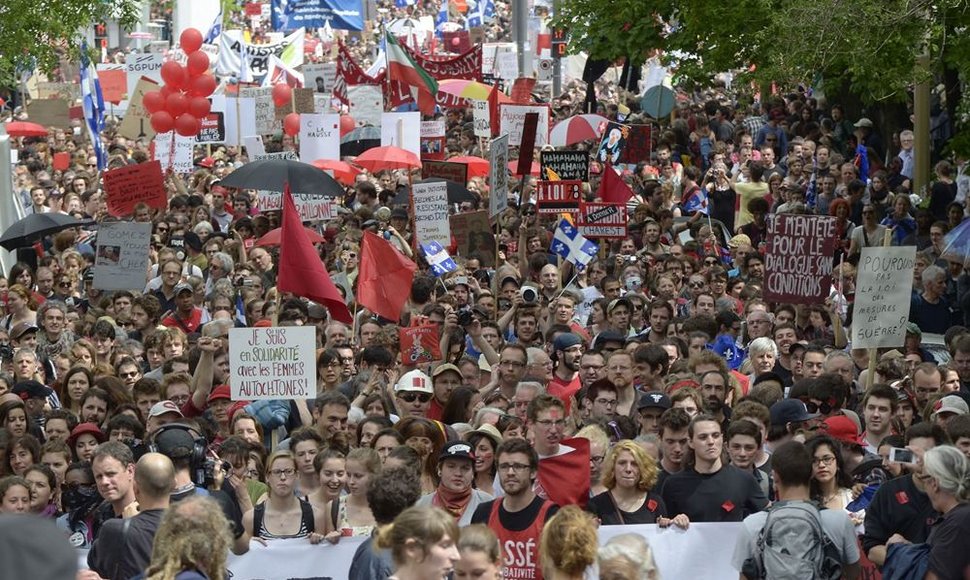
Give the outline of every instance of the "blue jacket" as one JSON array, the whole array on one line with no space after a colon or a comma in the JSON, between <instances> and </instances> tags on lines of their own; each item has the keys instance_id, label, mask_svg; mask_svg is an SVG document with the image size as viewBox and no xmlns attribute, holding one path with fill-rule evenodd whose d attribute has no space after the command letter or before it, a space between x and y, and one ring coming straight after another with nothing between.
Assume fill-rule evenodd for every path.
<instances>
[{"instance_id":1,"label":"blue jacket","mask_svg":"<svg viewBox=\"0 0 970 580\"><path fill-rule=\"evenodd\" d=\"M882 580L924 580L929 567L930 546L925 543L914 544L896 543L888 546L886 558L882 570Z\"/></svg>"}]
</instances>

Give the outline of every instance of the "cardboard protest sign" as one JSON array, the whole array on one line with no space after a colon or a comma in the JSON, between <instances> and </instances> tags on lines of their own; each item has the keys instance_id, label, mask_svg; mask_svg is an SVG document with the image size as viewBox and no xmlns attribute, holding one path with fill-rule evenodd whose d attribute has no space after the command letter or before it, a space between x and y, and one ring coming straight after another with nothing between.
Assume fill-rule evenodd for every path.
<instances>
[{"instance_id":1,"label":"cardboard protest sign","mask_svg":"<svg viewBox=\"0 0 970 580\"><path fill-rule=\"evenodd\" d=\"M425 325L399 328L399 334L400 350L403 364L407 366L414 366L429 363L441 359L439 331L437 325L429 324Z\"/></svg>"},{"instance_id":2,"label":"cardboard protest sign","mask_svg":"<svg viewBox=\"0 0 970 580\"><path fill-rule=\"evenodd\" d=\"M851 343L853 347L859 349L900 347L904 345L912 295L913 274L916 252L916 246L899 247L864 247L859 261L853 314Z\"/></svg>"},{"instance_id":3,"label":"cardboard protest sign","mask_svg":"<svg viewBox=\"0 0 970 580\"><path fill-rule=\"evenodd\" d=\"M499 109L499 134L509 134L509 146L517 147L521 145L523 137L523 129L527 113L539 113L534 147L541 147L547 144L550 127L550 109L548 105L515 105L502 103Z\"/></svg>"},{"instance_id":4,"label":"cardboard protest sign","mask_svg":"<svg viewBox=\"0 0 970 580\"><path fill-rule=\"evenodd\" d=\"M449 247L451 235L449 220L449 212L447 196L447 182L437 182L415 183L412 187L412 196L414 208L415 235L418 243L427 243L435 240L444 247Z\"/></svg>"},{"instance_id":5,"label":"cardboard protest sign","mask_svg":"<svg viewBox=\"0 0 970 580\"><path fill-rule=\"evenodd\" d=\"M52 165L54 170L61 171L66 171L70 166L70 153L66 152L58 152L53 154L52 161Z\"/></svg>"},{"instance_id":6,"label":"cardboard protest sign","mask_svg":"<svg viewBox=\"0 0 970 580\"><path fill-rule=\"evenodd\" d=\"M629 132L627 136L625 144L621 151L619 163L634 165L642 161L649 162L651 158L652 146L652 127L649 125L629 125Z\"/></svg>"},{"instance_id":7,"label":"cardboard protest sign","mask_svg":"<svg viewBox=\"0 0 970 580\"><path fill-rule=\"evenodd\" d=\"M340 120L338 114L314 114L301 114L299 140L300 160L305 163L311 163L315 160L324 159L340 160Z\"/></svg>"},{"instance_id":8,"label":"cardboard protest sign","mask_svg":"<svg viewBox=\"0 0 970 580\"><path fill-rule=\"evenodd\" d=\"M128 88L128 83L127 74L125 70L125 65L117 64L98 64L96 67L102 91L103 101L118 104L127 98Z\"/></svg>"},{"instance_id":9,"label":"cardboard protest sign","mask_svg":"<svg viewBox=\"0 0 970 580\"><path fill-rule=\"evenodd\" d=\"M274 133L279 126L279 123L276 117L276 110L275 105L272 99L272 87L251 87L242 89L241 93L242 97L252 99L254 104L254 112L255 128L256 134L262 135Z\"/></svg>"},{"instance_id":10,"label":"cardboard protest sign","mask_svg":"<svg viewBox=\"0 0 970 580\"><path fill-rule=\"evenodd\" d=\"M60 98L52 98L50 99L35 99L30 102L27 107L27 114L30 122L37 123L50 128L66 128L70 126L70 120L68 102Z\"/></svg>"},{"instance_id":11,"label":"cardboard protest sign","mask_svg":"<svg viewBox=\"0 0 970 580\"><path fill-rule=\"evenodd\" d=\"M468 166L463 163L458 163L443 161L423 161L421 170L423 179L434 178L440 178L462 184L468 183Z\"/></svg>"},{"instance_id":12,"label":"cardboard protest sign","mask_svg":"<svg viewBox=\"0 0 970 580\"><path fill-rule=\"evenodd\" d=\"M102 222L98 228L96 253L93 284L95 288L103 290L143 290L146 283L149 264L149 253L152 229L152 224L136 222ZM105 176L107 182L107 172Z\"/></svg>"},{"instance_id":13,"label":"cardboard protest sign","mask_svg":"<svg viewBox=\"0 0 970 580\"><path fill-rule=\"evenodd\" d=\"M282 106L275 106L274 112L276 121L281 121L290 113L295 112L301 114L306 114L315 113L314 92L313 88L292 88L293 99L289 102Z\"/></svg>"},{"instance_id":14,"label":"cardboard protest sign","mask_svg":"<svg viewBox=\"0 0 970 580\"><path fill-rule=\"evenodd\" d=\"M509 182L508 166L509 160L509 135L505 134L491 141L489 152L490 158L489 191L489 217L494 217L508 208Z\"/></svg>"},{"instance_id":15,"label":"cardboard protest sign","mask_svg":"<svg viewBox=\"0 0 970 580\"><path fill-rule=\"evenodd\" d=\"M37 94L40 99L62 99L69 102L73 102L80 97L80 88L77 83L63 82L37 82Z\"/></svg>"},{"instance_id":16,"label":"cardboard protest sign","mask_svg":"<svg viewBox=\"0 0 970 580\"><path fill-rule=\"evenodd\" d=\"M476 137L487 138L491 137L491 125L489 105L488 101L482 101L472 100L473 107L474 123L474 133Z\"/></svg>"},{"instance_id":17,"label":"cardboard protest sign","mask_svg":"<svg viewBox=\"0 0 970 580\"><path fill-rule=\"evenodd\" d=\"M779 214L768 221L767 250L764 261L765 273L763 286L764 298L769 302L810 304L823 302L830 294L832 279L834 250L837 241L835 217Z\"/></svg>"},{"instance_id":18,"label":"cardboard protest sign","mask_svg":"<svg viewBox=\"0 0 970 580\"><path fill-rule=\"evenodd\" d=\"M553 181L553 177L546 170L552 170L561 180L576 180L584 182L589 182L589 156L587 151L540 151L540 177Z\"/></svg>"},{"instance_id":19,"label":"cardboard protest sign","mask_svg":"<svg viewBox=\"0 0 970 580\"><path fill-rule=\"evenodd\" d=\"M537 181L537 198L536 205L539 214L554 215L565 212L578 212L582 197L582 182L574 180L562 180L558 181Z\"/></svg>"},{"instance_id":20,"label":"cardboard protest sign","mask_svg":"<svg viewBox=\"0 0 970 580\"><path fill-rule=\"evenodd\" d=\"M162 170L160 161L154 161L125 166L107 171L103 175L103 180L108 212L112 215L118 217L132 215L135 206L139 203L145 203L151 207L164 210L167 206L167 197Z\"/></svg>"},{"instance_id":21,"label":"cardboard protest sign","mask_svg":"<svg viewBox=\"0 0 970 580\"><path fill-rule=\"evenodd\" d=\"M381 113L381 146L395 146L406 150L419 157L421 156L421 116L419 112L390 113Z\"/></svg>"},{"instance_id":22,"label":"cardboard protest sign","mask_svg":"<svg viewBox=\"0 0 970 580\"><path fill-rule=\"evenodd\" d=\"M330 93L333 89L336 80L337 70L337 66L336 62L328 62L326 63L305 64L303 67L304 80L305 86L312 88L317 93Z\"/></svg>"},{"instance_id":23,"label":"cardboard protest sign","mask_svg":"<svg viewBox=\"0 0 970 580\"><path fill-rule=\"evenodd\" d=\"M231 398L237 400L310 399L316 397L316 330L312 327L290 327L246 328L229 329L229 351Z\"/></svg>"},{"instance_id":24,"label":"cardboard protest sign","mask_svg":"<svg viewBox=\"0 0 970 580\"><path fill-rule=\"evenodd\" d=\"M141 78L148 78L155 84L160 84L164 81L161 76L161 68L164 61L163 55L154 53L133 53L126 56L125 63L125 71L127 79L127 87L136 87Z\"/></svg>"},{"instance_id":25,"label":"cardboard protest sign","mask_svg":"<svg viewBox=\"0 0 970 580\"><path fill-rule=\"evenodd\" d=\"M443 120L421 121L420 150L420 156L422 160L443 160L445 157L445 122Z\"/></svg>"},{"instance_id":26,"label":"cardboard protest sign","mask_svg":"<svg viewBox=\"0 0 970 580\"><path fill-rule=\"evenodd\" d=\"M626 204L616 203L585 202L581 203L577 224L580 234L589 238L614 239L626 239L628 235L628 212Z\"/></svg>"},{"instance_id":27,"label":"cardboard protest sign","mask_svg":"<svg viewBox=\"0 0 970 580\"><path fill-rule=\"evenodd\" d=\"M596 159L602 163L607 163L614 165L620 162L621 153L625 146L630 131L629 126L616 123L610 122L603 132L603 138L596 155Z\"/></svg>"},{"instance_id":28,"label":"cardboard protest sign","mask_svg":"<svg viewBox=\"0 0 970 580\"><path fill-rule=\"evenodd\" d=\"M379 85L351 85L346 87L349 102L350 115L357 121L358 126L380 126L382 113L384 109L383 87Z\"/></svg>"},{"instance_id":29,"label":"cardboard protest sign","mask_svg":"<svg viewBox=\"0 0 970 580\"><path fill-rule=\"evenodd\" d=\"M143 98L145 93L159 89L159 84L147 77L140 77L133 86L129 80L129 88L134 86L134 90L129 94L129 105L126 113L119 127L119 133L123 136L130 139L137 139L143 136L149 139L154 138L155 132L150 125L150 115L143 106Z\"/></svg>"},{"instance_id":30,"label":"cardboard protest sign","mask_svg":"<svg viewBox=\"0 0 970 580\"><path fill-rule=\"evenodd\" d=\"M180 174L191 173L194 169L193 159L194 137L186 137L178 135L173 132L162 134L156 134L151 146L152 159L160 161L163 173L170 171Z\"/></svg>"},{"instance_id":31,"label":"cardboard protest sign","mask_svg":"<svg viewBox=\"0 0 970 580\"><path fill-rule=\"evenodd\" d=\"M472 254L477 254L481 259L483 267L492 267L495 260L495 238L489 223L489 217L485 209L480 211L461 213L450 216L451 231L456 243L459 256L467 257Z\"/></svg>"}]
</instances>

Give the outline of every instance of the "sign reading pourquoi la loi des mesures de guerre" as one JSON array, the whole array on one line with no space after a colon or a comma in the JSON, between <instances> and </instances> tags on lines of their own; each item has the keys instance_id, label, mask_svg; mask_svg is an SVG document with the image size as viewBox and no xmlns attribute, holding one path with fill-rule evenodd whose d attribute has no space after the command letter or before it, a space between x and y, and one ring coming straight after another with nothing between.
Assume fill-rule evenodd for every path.
<instances>
[{"instance_id":1,"label":"sign reading pourquoi la loi des mesures de guerre","mask_svg":"<svg viewBox=\"0 0 970 580\"><path fill-rule=\"evenodd\" d=\"M229 338L230 382L232 400L310 399L316 397L315 329L311 327L230 328Z\"/></svg>"}]
</instances>

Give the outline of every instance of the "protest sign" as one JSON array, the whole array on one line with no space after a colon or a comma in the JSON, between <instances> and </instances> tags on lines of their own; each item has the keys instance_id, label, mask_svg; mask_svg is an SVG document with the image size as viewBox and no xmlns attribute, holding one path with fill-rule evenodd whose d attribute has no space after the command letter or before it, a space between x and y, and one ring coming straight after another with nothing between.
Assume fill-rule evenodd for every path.
<instances>
[{"instance_id":1,"label":"protest sign","mask_svg":"<svg viewBox=\"0 0 970 580\"><path fill-rule=\"evenodd\" d=\"M224 143L226 139L225 108L227 100L225 95L215 95L209 98L211 105L210 114L200 119L201 127L199 134L196 137L196 144L215 144Z\"/></svg>"},{"instance_id":2,"label":"protest sign","mask_svg":"<svg viewBox=\"0 0 970 580\"><path fill-rule=\"evenodd\" d=\"M766 242L767 250L764 261L765 276L763 286L764 296L767 301L782 303L821 303L829 296L832 279L834 250L837 241L835 217L780 214L769 220Z\"/></svg>"},{"instance_id":3,"label":"protest sign","mask_svg":"<svg viewBox=\"0 0 970 580\"><path fill-rule=\"evenodd\" d=\"M194 170L193 157L194 137L186 137L171 132L156 135L151 146L153 159L160 162L163 173L170 171L180 174L190 173Z\"/></svg>"},{"instance_id":4,"label":"protest sign","mask_svg":"<svg viewBox=\"0 0 970 580\"><path fill-rule=\"evenodd\" d=\"M561 180L576 180L584 182L589 182L589 154L585 151L552 151L540 151L540 177L545 179L552 180L551 175L547 174L547 169L551 169Z\"/></svg>"},{"instance_id":5,"label":"protest sign","mask_svg":"<svg viewBox=\"0 0 970 580\"><path fill-rule=\"evenodd\" d=\"M429 324L425 325L399 328L399 338L402 363L406 366L412 366L430 363L436 360L441 360L439 332L437 325Z\"/></svg>"},{"instance_id":6,"label":"protest sign","mask_svg":"<svg viewBox=\"0 0 970 580\"><path fill-rule=\"evenodd\" d=\"M350 114L357 122L358 126L381 126L381 115L384 108L384 101L381 85L352 85L347 87L347 97L349 101Z\"/></svg>"},{"instance_id":7,"label":"protest sign","mask_svg":"<svg viewBox=\"0 0 970 580\"><path fill-rule=\"evenodd\" d=\"M230 328L229 335L230 383L232 400L310 399L316 397L316 330L312 327Z\"/></svg>"},{"instance_id":8,"label":"protest sign","mask_svg":"<svg viewBox=\"0 0 970 580\"><path fill-rule=\"evenodd\" d=\"M159 89L159 83L147 77L140 77L134 85L129 83L129 88L134 87L129 96L129 105L126 113L119 127L119 133L129 139L137 139L143 137L150 139L155 136L155 132L150 123L150 115L143 106L143 98L145 93Z\"/></svg>"},{"instance_id":9,"label":"protest sign","mask_svg":"<svg viewBox=\"0 0 970 580\"><path fill-rule=\"evenodd\" d=\"M251 87L242 89L241 93L242 97L252 99L254 104L254 112L255 128L256 134L264 135L273 133L280 126L276 117L276 110L275 105L272 99L272 87Z\"/></svg>"},{"instance_id":10,"label":"protest sign","mask_svg":"<svg viewBox=\"0 0 970 580\"><path fill-rule=\"evenodd\" d=\"M98 228L96 253L93 284L95 288L103 290L144 290L149 264L149 253L152 230L152 223L130 222L102 222Z\"/></svg>"},{"instance_id":11,"label":"protest sign","mask_svg":"<svg viewBox=\"0 0 970 580\"><path fill-rule=\"evenodd\" d=\"M481 72L485 75L494 77L498 76L498 68L497 61L500 54L507 53L515 54L517 48L515 43L509 42L504 43L483 43Z\"/></svg>"},{"instance_id":12,"label":"protest sign","mask_svg":"<svg viewBox=\"0 0 970 580\"><path fill-rule=\"evenodd\" d=\"M65 82L37 82L37 96L41 99L62 99L69 102L73 102L80 97L79 85L75 83Z\"/></svg>"},{"instance_id":13,"label":"protest sign","mask_svg":"<svg viewBox=\"0 0 970 580\"><path fill-rule=\"evenodd\" d=\"M52 166L55 171L66 171L70 166L71 161L69 152L55 152L52 158Z\"/></svg>"},{"instance_id":14,"label":"protest sign","mask_svg":"<svg viewBox=\"0 0 970 580\"><path fill-rule=\"evenodd\" d=\"M415 183L412 187L412 195L414 207L415 235L418 243L427 243L435 240L444 247L449 246L451 237L447 193L447 182L435 182Z\"/></svg>"},{"instance_id":15,"label":"protest sign","mask_svg":"<svg viewBox=\"0 0 970 580\"><path fill-rule=\"evenodd\" d=\"M66 100L59 98L53 98L49 99L35 99L30 102L27 107L28 118L30 122L37 123L50 128L68 128L70 125L70 119L68 103Z\"/></svg>"},{"instance_id":16,"label":"protest sign","mask_svg":"<svg viewBox=\"0 0 970 580\"><path fill-rule=\"evenodd\" d=\"M481 259L483 267L490 267L494 264L496 247L494 234L492 234L488 213L484 210L451 215L449 219L452 234L455 239L459 255L466 257L476 253Z\"/></svg>"},{"instance_id":17,"label":"protest sign","mask_svg":"<svg viewBox=\"0 0 970 580\"><path fill-rule=\"evenodd\" d=\"M493 218L508 208L509 182L508 168L509 156L509 135L505 134L492 140L489 151L490 159L489 188L489 217Z\"/></svg>"},{"instance_id":18,"label":"protest sign","mask_svg":"<svg viewBox=\"0 0 970 580\"><path fill-rule=\"evenodd\" d=\"M127 98L128 88L128 80L126 70L126 65L118 64L98 64L96 67L102 91L103 101L118 104Z\"/></svg>"},{"instance_id":19,"label":"protest sign","mask_svg":"<svg viewBox=\"0 0 970 580\"><path fill-rule=\"evenodd\" d=\"M304 85L311 88L317 93L330 93L333 89L336 78L337 70L337 66L336 62L305 64L303 67L304 81Z\"/></svg>"},{"instance_id":20,"label":"protest sign","mask_svg":"<svg viewBox=\"0 0 970 580\"><path fill-rule=\"evenodd\" d=\"M281 121L289 114L293 112L301 114L308 114L315 113L314 92L312 88L293 88L292 93L293 97L291 101L282 106L274 106L274 112L276 121Z\"/></svg>"},{"instance_id":21,"label":"protest sign","mask_svg":"<svg viewBox=\"0 0 970 580\"><path fill-rule=\"evenodd\" d=\"M125 61L125 71L127 78L127 87L136 87L142 77L150 79L155 84L160 84L164 81L161 76L161 70L164 59L163 55L152 53L133 53L127 55Z\"/></svg>"},{"instance_id":22,"label":"protest sign","mask_svg":"<svg viewBox=\"0 0 970 580\"><path fill-rule=\"evenodd\" d=\"M336 199L315 194L292 193L293 202L302 221L325 221L335 219L337 215L337 204ZM257 195L257 201L260 212L277 211L282 211L282 193L260 190Z\"/></svg>"},{"instance_id":23,"label":"protest sign","mask_svg":"<svg viewBox=\"0 0 970 580\"><path fill-rule=\"evenodd\" d=\"M311 163L315 160L324 159L340 160L340 119L338 114L315 114L304 114L300 116L300 134L299 138L300 160L305 163Z\"/></svg>"},{"instance_id":24,"label":"protest sign","mask_svg":"<svg viewBox=\"0 0 970 580\"><path fill-rule=\"evenodd\" d=\"M649 162L651 158L652 146L652 127L649 125L629 125L629 132L626 139L626 143L621 152L619 163L635 165L642 161Z\"/></svg>"},{"instance_id":25,"label":"protest sign","mask_svg":"<svg viewBox=\"0 0 970 580\"><path fill-rule=\"evenodd\" d=\"M301 28L288 35L265 44L251 44L243 39L241 30L224 30L219 38L219 51L214 70L219 76L251 79L255 82L261 82L269 69L270 56L277 56L287 67L294 68L301 66L304 61L305 31ZM241 72L244 61L248 69L245 73ZM245 51L245 59L242 58Z\"/></svg>"},{"instance_id":26,"label":"protest sign","mask_svg":"<svg viewBox=\"0 0 970 580\"><path fill-rule=\"evenodd\" d=\"M608 163L612 165L619 163L621 154L625 146L629 133L629 126L618 124L611 121L603 132L603 138L596 154L596 159L602 163Z\"/></svg>"},{"instance_id":27,"label":"protest sign","mask_svg":"<svg viewBox=\"0 0 970 580\"><path fill-rule=\"evenodd\" d=\"M421 156L421 116L419 112L392 113L381 113L381 146L395 146L406 150L419 157Z\"/></svg>"},{"instance_id":28,"label":"protest sign","mask_svg":"<svg viewBox=\"0 0 970 580\"><path fill-rule=\"evenodd\" d=\"M106 196L107 209L112 216L119 217L131 215L136 204L145 203L151 207L163 210L167 208L167 198L160 161L154 161L124 166L106 171L103 175L103 183Z\"/></svg>"},{"instance_id":29,"label":"protest sign","mask_svg":"<svg viewBox=\"0 0 970 580\"><path fill-rule=\"evenodd\" d=\"M859 259L852 327L852 347L858 349L900 347L904 345L912 295L913 275L916 251L915 246L899 247L868 247L863 249Z\"/></svg>"},{"instance_id":30,"label":"protest sign","mask_svg":"<svg viewBox=\"0 0 970 580\"><path fill-rule=\"evenodd\" d=\"M255 120L255 99L239 96L232 98L227 98L224 120L226 129L226 145L235 146L240 146L243 139L248 136L257 135Z\"/></svg>"},{"instance_id":31,"label":"protest sign","mask_svg":"<svg viewBox=\"0 0 970 580\"><path fill-rule=\"evenodd\" d=\"M590 238L617 239L624 239L628 237L628 213L626 204L618 203L585 202L580 204L579 217L577 221L577 226L581 235Z\"/></svg>"},{"instance_id":32,"label":"protest sign","mask_svg":"<svg viewBox=\"0 0 970 580\"><path fill-rule=\"evenodd\" d=\"M421 170L423 179L434 178L441 178L461 184L467 184L468 178L467 179L468 166L463 163L458 163L443 161L424 161Z\"/></svg>"},{"instance_id":33,"label":"protest sign","mask_svg":"<svg viewBox=\"0 0 970 580\"><path fill-rule=\"evenodd\" d=\"M243 144L250 160L257 160L267 158L266 155L265 146L261 135L243 137Z\"/></svg>"},{"instance_id":34,"label":"protest sign","mask_svg":"<svg viewBox=\"0 0 970 580\"><path fill-rule=\"evenodd\" d=\"M364 26L363 3L359 0L271 0L270 4L273 30L284 31L293 30L300 27L321 29L328 25L336 30L362 31Z\"/></svg>"},{"instance_id":35,"label":"protest sign","mask_svg":"<svg viewBox=\"0 0 970 580\"><path fill-rule=\"evenodd\" d=\"M517 53L503 52L498 54L495 61L495 65L498 78L508 81L513 81L519 76L518 61L518 57Z\"/></svg>"},{"instance_id":36,"label":"protest sign","mask_svg":"<svg viewBox=\"0 0 970 580\"><path fill-rule=\"evenodd\" d=\"M509 134L509 146L517 147L521 145L523 136L523 128L527 113L535 113L539 115L534 147L542 147L548 143L549 129L550 109L548 105L522 105L500 104L500 119L499 130L500 134Z\"/></svg>"},{"instance_id":37,"label":"protest sign","mask_svg":"<svg viewBox=\"0 0 970 580\"><path fill-rule=\"evenodd\" d=\"M443 160L445 157L445 124L443 120L437 120L433 121L421 121L420 151L420 156L422 160Z\"/></svg>"},{"instance_id":38,"label":"protest sign","mask_svg":"<svg viewBox=\"0 0 970 580\"><path fill-rule=\"evenodd\" d=\"M582 182L575 180L562 180L558 181L537 181L537 210L539 214L554 215L565 212L578 212L582 197Z\"/></svg>"},{"instance_id":39,"label":"protest sign","mask_svg":"<svg viewBox=\"0 0 970 580\"><path fill-rule=\"evenodd\" d=\"M474 133L476 137L485 138L491 137L490 111L488 101L473 100L474 129Z\"/></svg>"}]
</instances>

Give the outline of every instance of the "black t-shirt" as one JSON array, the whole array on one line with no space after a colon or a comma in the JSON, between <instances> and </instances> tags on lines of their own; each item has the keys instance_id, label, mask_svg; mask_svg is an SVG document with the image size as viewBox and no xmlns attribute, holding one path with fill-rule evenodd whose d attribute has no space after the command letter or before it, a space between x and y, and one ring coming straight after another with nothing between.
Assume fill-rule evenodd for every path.
<instances>
[{"instance_id":1,"label":"black t-shirt","mask_svg":"<svg viewBox=\"0 0 970 580\"><path fill-rule=\"evenodd\" d=\"M648 492L642 505L634 512L621 511L610 495L609 490L591 498L586 509L598 517L602 525L655 524L658 517L666 517L667 513L663 499L656 493L652 491Z\"/></svg>"},{"instance_id":2,"label":"black t-shirt","mask_svg":"<svg viewBox=\"0 0 970 580\"><path fill-rule=\"evenodd\" d=\"M960 580L967 577L970 570L970 550L967 550L967 539L970 535L970 504L961 503L946 514L932 526L929 537L928 542L931 547L929 568L941 580Z\"/></svg>"},{"instance_id":3,"label":"black t-shirt","mask_svg":"<svg viewBox=\"0 0 970 580\"><path fill-rule=\"evenodd\" d=\"M480 523L487 524L495 501L500 502L498 515L500 524L507 530L516 532L525 530L532 525L538 515L545 500L537 495L526 508L515 512L511 512L505 509L501 498L482 503L476 509L471 520L472 524ZM558 505L551 505L546 513L546 522L559 510Z\"/></svg>"},{"instance_id":4,"label":"black t-shirt","mask_svg":"<svg viewBox=\"0 0 970 580\"><path fill-rule=\"evenodd\" d=\"M165 510L158 509L144 511L129 519L110 519L103 524L88 556L88 565L102 577L111 580L126 580L143 572L151 562L153 539Z\"/></svg>"},{"instance_id":5,"label":"black t-shirt","mask_svg":"<svg viewBox=\"0 0 970 580\"><path fill-rule=\"evenodd\" d=\"M242 513L237 503L231 498L227 492L220 490L214 490L212 491L197 487L194 487L171 494L170 499L172 505L193 495L207 495L218 503L224 514L232 525L233 533L233 538L239 538L243 534L245 530L242 524Z\"/></svg>"},{"instance_id":6,"label":"black t-shirt","mask_svg":"<svg viewBox=\"0 0 970 580\"><path fill-rule=\"evenodd\" d=\"M865 532L862 537L862 544L867 553L875 546L884 545L893 534L898 533L913 543L926 542L930 525L939 515L934 509L927 495L916 488L911 474L888 481L879 487L866 510L865 525Z\"/></svg>"},{"instance_id":7,"label":"black t-shirt","mask_svg":"<svg viewBox=\"0 0 970 580\"><path fill-rule=\"evenodd\" d=\"M670 515L686 514L692 522L740 522L748 515L763 510L768 505L768 500L754 476L731 465L725 465L713 474L701 474L690 468L669 476L665 480L660 494Z\"/></svg>"}]
</instances>

